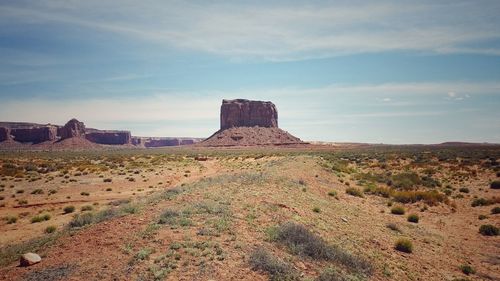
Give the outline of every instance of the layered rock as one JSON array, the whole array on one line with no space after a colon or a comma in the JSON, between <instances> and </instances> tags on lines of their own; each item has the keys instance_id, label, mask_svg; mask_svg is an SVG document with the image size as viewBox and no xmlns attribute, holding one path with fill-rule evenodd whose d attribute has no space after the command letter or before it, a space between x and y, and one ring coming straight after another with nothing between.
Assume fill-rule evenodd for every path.
<instances>
[{"instance_id":1,"label":"layered rock","mask_svg":"<svg viewBox=\"0 0 500 281\"><path fill-rule=\"evenodd\" d=\"M83 122L81 122L76 119L72 119L66 123L63 127L59 128L58 132L62 140L74 137L85 137L85 126Z\"/></svg>"},{"instance_id":2,"label":"layered rock","mask_svg":"<svg viewBox=\"0 0 500 281\"><path fill-rule=\"evenodd\" d=\"M264 127L278 127L278 116L276 106L271 102L267 101L254 101L243 99L237 99L233 100L223 100L220 115L220 129L222 130L234 127L251 127L255 126Z\"/></svg>"},{"instance_id":3,"label":"layered rock","mask_svg":"<svg viewBox=\"0 0 500 281\"><path fill-rule=\"evenodd\" d=\"M27 143L39 143L47 141L54 141L57 139L58 127L56 126L49 125L45 126L26 128L11 128L11 134L14 140L18 142Z\"/></svg>"},{"instance_id":4,"label":"layered rock","mask_svg":"<svg viewBox=\"0 0 500 281\"><path fill-rule=\"evenodd\" d=\"M118 145L131 144L131 135L130 131L113 131L105 130L107 131L101 130L93 130L86 133L85 137L88 140L95 143L101 144L114 145Z\"/></svg>"},{"instance_id":5,"label":"layered rock","mask_svg":"<svg viewBox=\"0 0 500 281\"><path fill-rule=\"evenodd\" d=\"M223 100L220 113L221 119L220 130L215 133L210 137L199 144L201 146L243 146L266 145L279 145L302 144L302 141L285 131L278 128L278 118L276 106L272 102L256 101L252 101L244 99L238 99L234 100Z\"/></svg>"},{"instance_id":6,"label":"layered rock","mask_svg":"<svg viewBox=\"0 0 500 281\"><path fill-rule=\"evenodd\" d=\"M10 128L4 127L0 127L0 142L6 141L11 139L11 132Z\"/></svg>"}]
</instances>

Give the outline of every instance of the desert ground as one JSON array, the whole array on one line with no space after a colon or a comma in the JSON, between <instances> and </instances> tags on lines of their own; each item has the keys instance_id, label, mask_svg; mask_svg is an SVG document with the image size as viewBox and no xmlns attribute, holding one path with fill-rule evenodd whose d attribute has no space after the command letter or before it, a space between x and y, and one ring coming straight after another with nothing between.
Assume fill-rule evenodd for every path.
<instances>
[{"instance_id":1,"label":"desert ground","mask_svg":"<svg viewBox=\"0 0 500 281\"><path fill-rule=\"evenodd\" d=\"M500 146L347 146L318 146L314 148L224 148L183 147L152 149L111 149L80 151L0 151L0 280L376 280L500 280L500 239L498 235L500 203ZM40 263L27 267L18 267L20 255L29 252L38 253L43 258Z\"/></svg>"}]
</instances>

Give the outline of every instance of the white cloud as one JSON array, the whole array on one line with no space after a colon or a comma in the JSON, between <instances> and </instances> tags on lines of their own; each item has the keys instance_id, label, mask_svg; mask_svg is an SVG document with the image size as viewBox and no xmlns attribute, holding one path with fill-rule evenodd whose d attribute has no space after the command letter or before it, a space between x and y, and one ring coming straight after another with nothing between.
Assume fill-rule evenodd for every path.
<instances>
[{"instance_id":1,"label":"white cloud","mask_svg":"<svg viewBox=\"0 0 500 281\"><path fill-rule=\"evenodd\" d=\"M407 2L401 1L366 2L361 5L356 5L337 2L319 3L309 2L290 5L258 5L230 2L206 2L202 4L180 1L123 1L119 2L108 0L65 1L46 0L42 1L25 1L26 5L0 5L0 25L19 23L37 24L52 23L77 26L105 32L109 32L179 48L201 51L229 57L236 60L260 59L271 60L291 60L335 56L357 53L408 50L441 53L478 53L498 55L500 50L492 47L470 47L475 43L500 38L499 22L494 20L499 7L498 3L453 2L438 4L432 1Z\"/></svg>"}]
</instances>

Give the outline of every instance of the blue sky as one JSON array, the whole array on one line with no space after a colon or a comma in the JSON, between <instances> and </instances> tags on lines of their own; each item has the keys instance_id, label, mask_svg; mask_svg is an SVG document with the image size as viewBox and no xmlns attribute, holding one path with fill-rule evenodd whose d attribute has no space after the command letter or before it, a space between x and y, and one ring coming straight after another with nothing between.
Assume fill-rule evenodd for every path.
<instances>
[{"instance_id":1,"label":"blue sky","mask_svg":"<svg viewBox=\"0 0 500 281\"><path fill-rule=\"evenodd\" d=\"M221 99L243 98L273 101L278 107L280 127L305 140L399 143L436 143L446 141L500 142L500 1L183 1L113 1L105 0L69 1L41 0L37 1L3 0L0 5L0 121L29 121L62 124L74 116L90 127L131 130L133 135L206 137L218 129Z\"/></svg>"}]
</instances>

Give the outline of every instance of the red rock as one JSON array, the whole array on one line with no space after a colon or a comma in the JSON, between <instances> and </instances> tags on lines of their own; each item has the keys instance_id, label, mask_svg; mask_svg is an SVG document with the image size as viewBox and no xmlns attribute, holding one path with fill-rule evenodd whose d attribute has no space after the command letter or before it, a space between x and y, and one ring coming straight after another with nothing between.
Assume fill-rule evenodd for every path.
<instances>
[{"instance_id":1,"label":"red rock","mask_svg":"<svg viewBox=\"0 0 500 281\"><path fill-rule=\"evenodd\" d=\"M71 119L71 120L67 122L64 126L59 129L59 134L62 140L69 138L76 137L84 137L85 135L85 126L83 122L80 122L76 119Z\"/></svg>"},{"instance_id":2,"label":"red rock","mask_svg":"<svg viewBox=\"0 0 500 281\"><path fill-rule=\"evenodd\" d=\"M92 142L100 144L115 145L131 144L131 135L130 131L111 131L97 130L93 130L85 134L86 139Z\"/></svg>"},{"instance_id":3,"label":"red rock","mask_svg":"<svg viewBox=\"0 0 500 281\"><path fill-rule=\"evenodd\" d=\"M15 141L19 142L28 143L34 143L34 144L43 142L48 141L55 141L57 137L57 133L58 129L56 126L48 125L46 126L37 127L21 128L11 128L11 134Z\"/></svg>"},{"instance_id":4,"label":"red rock","mask_svg":"<svg viewBox=\"0 0 500 281\"><path fill-rule=\"evenodd\" d=\"M223 100L221 108L220 119L221 117L221 125L220 129L222 130L234 127L251 127L255 126L264 127L278 127L278 116L276 106L271 102L267 101L252 101L244 99L236 99L234 100Z\"/></svg>"},{"instance_id":5,"label":"red rock","mask_svg":"<svg viewBox=\"0 0 500 281\"><path fill-rule=\"evenodd\" d=\"M1 142L12 139L11 138L11 135L10 137L11 132L10 128L4 127L0 127L0 142Z\"/></svg>"}]
</instances>

